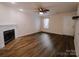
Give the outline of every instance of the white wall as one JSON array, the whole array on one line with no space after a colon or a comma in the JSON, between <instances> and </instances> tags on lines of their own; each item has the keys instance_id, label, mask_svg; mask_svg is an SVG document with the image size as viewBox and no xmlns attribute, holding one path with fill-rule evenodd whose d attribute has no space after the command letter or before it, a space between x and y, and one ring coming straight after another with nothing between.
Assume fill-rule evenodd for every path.
<instances>
[{"instance_id":1,"label":"white wall","mask_svg":"<svg viewBox=\"0 0 79 59\"><path fill-rule=\"evenodd\" d=\"M42 18L41 22L42 20L42 26L41 24L42 28L41 26L41 31L44 31L53 33L60 34L65 34L63 32L64 28L63 30L64 26L64 22L63 24L65 18L66 21L66 17L69 16L71 17L71 19L68 19L72 22L72 16L76 14L76 12L65 12L67 13L62 13L50 15L48 18L49 18L49 28L48 29L44 29L43 26L43 19L45 18L41 17ZM69 35L73 35L73 33L71 34L70 32Z\"/></svg>"},{"instance_id":2,"label":"white wall","mask_svg":"<svg viewBox=\"0 0 79 59\"><path fill-rule=\"evenodd\" d=\"M17 37L22 36L33 33L38 32L40 28L40 19L38 15L32 12L28 12L24 13L19 11L15 9L10 8L12 7L5 6L0 4L0 23L1 25L4 24L2 25L7 24L5 25L12 24L16 24L18 33L17 32Z\"/></svg>"}]
</instances>

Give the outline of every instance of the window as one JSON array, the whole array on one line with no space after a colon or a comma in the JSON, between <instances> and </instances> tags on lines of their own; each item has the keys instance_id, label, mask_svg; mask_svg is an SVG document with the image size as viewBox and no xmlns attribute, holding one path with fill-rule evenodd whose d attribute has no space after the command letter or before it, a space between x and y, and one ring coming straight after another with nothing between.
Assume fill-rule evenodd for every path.
<instances>
[{"instance_id":1,"label":"window","mask_svg":"<svg viewBox=\"0 0 79 59\"><path fill-rule=\"evenodd\" d=\"M49 23L49 19L47 18L45 18L44 21L44 28L48 29L49 25L48 27Z\"/></svg>"}]
</instances>

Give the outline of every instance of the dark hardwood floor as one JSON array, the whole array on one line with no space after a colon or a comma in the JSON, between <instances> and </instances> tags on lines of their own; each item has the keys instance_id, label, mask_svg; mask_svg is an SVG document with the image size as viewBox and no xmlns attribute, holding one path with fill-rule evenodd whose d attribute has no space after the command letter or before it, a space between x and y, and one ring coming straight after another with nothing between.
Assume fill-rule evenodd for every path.
<instances>
[{"instance_id":1,"label":"dark hardwood floor","mask_svg":"<svg viewBox=\"0 0 79 59\"><path fill-rule=\"evenodd\" d=\"M75 53L74 42L74 38L70 36L59 35L55 34L44 33L40 32L41 33L38 33L31 35L18 38L14 40L9 43L2 49L0 49L0 56L2 56L9 57L7 56L12 57L21 57L25 56L26 57L31 57L29 56L36 57L34 56L39 57L72 57L76 56Z\"/></svg>"}]
</instances>

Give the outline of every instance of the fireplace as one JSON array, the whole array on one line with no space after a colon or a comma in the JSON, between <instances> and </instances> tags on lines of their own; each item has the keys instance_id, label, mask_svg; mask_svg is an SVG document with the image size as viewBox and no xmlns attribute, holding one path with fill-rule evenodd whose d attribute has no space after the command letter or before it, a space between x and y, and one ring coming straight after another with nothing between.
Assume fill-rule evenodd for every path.
<instances>
[{"instance_id":1,"label":"fireplace","mask_svg":"<svg viewBox=\"0 0 79 59\"><path fill-rule=\"evenodd\" d=\"M5 44L6 44L13 40L14 38L15 40L15 30L13 29L9 30L3 32L4 38L4 40Z\"/></svg>"}]
</instances>

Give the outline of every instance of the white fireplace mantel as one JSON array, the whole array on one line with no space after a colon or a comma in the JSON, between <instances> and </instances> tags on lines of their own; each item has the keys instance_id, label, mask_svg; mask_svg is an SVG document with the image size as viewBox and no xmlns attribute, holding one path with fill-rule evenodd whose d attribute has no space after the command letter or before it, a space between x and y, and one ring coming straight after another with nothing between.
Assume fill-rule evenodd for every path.
<instances>
[{"instance_id":1,"label":"white fireplace mantel","mask_svg":"<svg viewBox=\"0 0 79 59\"><path fill-rule=\"evenodd\" d=\"M13 24L2 25L4 24L0 25L0 48L1 48L5 47L4 40L3 32L8 30L15 29L15 37L16 35L16 26L17 25Z\"/></svg>"}]
</instances>

